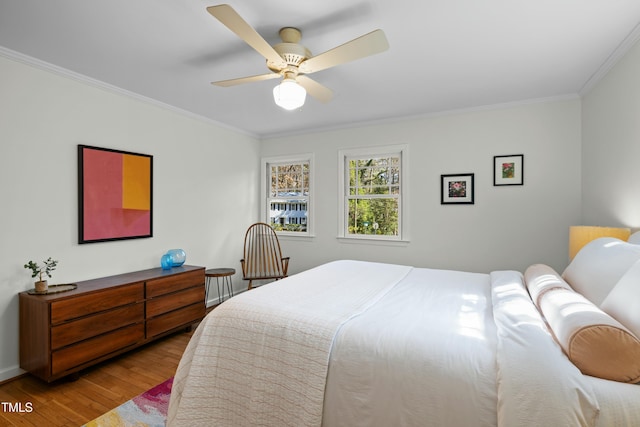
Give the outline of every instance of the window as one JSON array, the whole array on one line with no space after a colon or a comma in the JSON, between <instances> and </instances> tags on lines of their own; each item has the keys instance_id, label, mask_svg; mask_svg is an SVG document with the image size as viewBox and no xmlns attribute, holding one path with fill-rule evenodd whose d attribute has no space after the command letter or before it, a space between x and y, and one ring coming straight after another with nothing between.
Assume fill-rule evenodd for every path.
<instances>
[{"instance_id":1,"label":"window","mask_svg":"<svg viewBox=\"0 0 640 427\"><path fill-rule=\"evenodd\" d=\"M311 235L310 227L311 223L310 213L312 155L305 155L301 157L275 158L263 159L263 175L264 179L263 186L265 204L264 213L265 220L281 235Z\"/></svg>"},{"instance_id":2,"label":"window","mask_svg":"<svg viewBox=\"0 0 640 427\"><path fill-rule=\"evenodd\" d=\"M407 146L391 146L389 147L374 147L370 149L344 150L340 151L341 202L340 207L340 237L388 240L406 240L408 234L403 219L403 207L406 203L407 195L407 166L402 162L406 158Z\"/></svg>"}]
</instances>

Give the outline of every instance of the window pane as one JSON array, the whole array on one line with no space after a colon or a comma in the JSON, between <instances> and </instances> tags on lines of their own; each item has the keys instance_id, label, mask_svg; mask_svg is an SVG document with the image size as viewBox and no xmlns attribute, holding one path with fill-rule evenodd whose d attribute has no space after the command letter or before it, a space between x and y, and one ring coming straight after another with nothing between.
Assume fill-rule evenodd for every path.
<instances>
[{"instance_id":1,"label":"window pane","mask_svg":"<svg viewBox=\"0 0 640 427\"><path fill-rule=\"evenodd\" d=\"M272 186L271 196L297 196L309 194L309 164L287 164L285 165L280 165L272 168L272 181L276 181ZM276 189L272 189L274 185Z\"/></svg>"},{"instance_id":2,"label":"window pane","mask_svg":"<svg viewBox=\"0 0 640 427\"><path fill-rule=\"evenodd\" d=\"M283 231L306 232L307 216L307 200L303 199L272 199L270 203L270 210L269 214L272 227L278 231Z\"/></svg>"},{"instance_id":3,"label":"window pane","mask_svg":"<svg viewBox=\"0 0 640 427\"><path fill-rule=\"evenodd\" d=\"M309 193L309 166L308 164L304 164L303 171L303 178L302 187L304 195Z\"/></svg>"},{"instance_id":4,"label":"window pane","mask_svg":"<svg viewBox=\"0 0 640 427\"><path fill-rule=\"evenodd\" d=\"M389 178L389 182L392 184L399 184L400 182L400 168L398 167L393 167L389 169L389 173L390 177Z\"/></svg>"},{"instance_id":5,"label":"window pane","mask_svg":"<svg viewBox=\"0 0 640 427\"><path fill-rule=\"evenodd\" d=\"M275 197L277 194L277 169L274 165L269 169L271 170L270 174L271 178L270 195L271 197Z\"/></svg>"},{"instance_id":6,"label":"window pane","mask_svg":"<svg viewBox=\"0 0 640 427\"><path fill-rule=\"evenodd\" d=\"M348 234L373 235L381 235L398 236L398 198L376 198L374 199L349 199L348 204Z\"/></svg>"},{"instance_id":7,"label":"window pane","mask_svg":"<svg viewBox=\"0 0 640 427\"><path fill-rule=\"evenodd\" d=\"M349 169L349 180L348 195L370 195L399 194L400 190L400 157L383 157L377 158L350 160L348 163Z\"/></svg>"}]
</instances>

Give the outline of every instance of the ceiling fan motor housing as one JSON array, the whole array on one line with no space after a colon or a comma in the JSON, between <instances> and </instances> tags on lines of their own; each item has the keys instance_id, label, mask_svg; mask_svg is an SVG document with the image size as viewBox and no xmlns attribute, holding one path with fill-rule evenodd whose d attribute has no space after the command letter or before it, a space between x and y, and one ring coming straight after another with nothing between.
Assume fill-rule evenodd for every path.
<instances>
[{"instance_id":1,"label":"ceiling fan motor housing","mask_svg":"<svg viewBox=\"0 0 640 427\"><path fill-rule=\"evenodd\" d=\"M311 57L310 51L305 47L299 44L298 43L301 38L301 33L298 29L290 27L285 27L280 30L279 34L283 42L273 46L274 50L283 58L287 65L297 67L305 60ZM281 67L271 61L267 60L267 67L274 72L278 73L283 69Z\"/></svg>"}]
</instances>

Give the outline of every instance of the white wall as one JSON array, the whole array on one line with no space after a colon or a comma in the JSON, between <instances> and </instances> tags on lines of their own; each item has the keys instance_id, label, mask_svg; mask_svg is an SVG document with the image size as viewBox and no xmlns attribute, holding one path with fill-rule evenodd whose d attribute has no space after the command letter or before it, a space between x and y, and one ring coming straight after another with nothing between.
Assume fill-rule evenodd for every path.
<instances>
[{"instance_id":1,"label":"white wall","mask_svg":"<svg viewBox=\"0 0 640 427\"><path fill-rule=\"evenodd\" d=\"M499 269L522 270L532 263L543 262L561 271L567 264L568 228L580 219L580 163L576 161L580 154L580 100L576 98L409 120L347 129L275 138L263 141L262 156L272 156L293 153L315 152L315 206L316 236L308 239L282 238L283 250L293 257L289 268L295 272L332 260L341 258L362 259L438 268L447 268L483 272ZM408 144L410 175L410 243L405 245L361 244L345 243L337 239L337 177L338 149L387 144ZM475 173L475 205L440 205L440 174ZM524 154L524 186L493 187L493 155Z\"/></svg>"},{"instance_id":2,"label":"white wall","mask_svg":"<svg viewBox=\"0 0 640 427\"><path fill-rule=\"evenodd\" d=\"M5 58L0 57L0 222L2 226L0 248L0 381L18 374L18 293L33 287L33 280L23 266L29 260L40 261L50 256L61 261L50 283L65 283L159 266L160 256L170 248L183 248L187 254L187 263L209 267L233 267L239 271L244 231L257 217L259 142L254 138L129 97L111 92ZM84 144L151 154L154 162L153 238L79 245L77 231L77 144ZM234 277L234 286L243 287L239 277Z\"/></svg>"},{"instance_id":3,"label":"white wall","mask_svg":"<svg viewBox=\"0 0 640 427\"><path fill-rule=\"evenodd\" d=\"M583 223L587 225L626 226L635 229L640 228L640 169L637 164L640 157L640 42L631 49L583 100L582 132L583 136Z\"/></svg>"}]
</instances>

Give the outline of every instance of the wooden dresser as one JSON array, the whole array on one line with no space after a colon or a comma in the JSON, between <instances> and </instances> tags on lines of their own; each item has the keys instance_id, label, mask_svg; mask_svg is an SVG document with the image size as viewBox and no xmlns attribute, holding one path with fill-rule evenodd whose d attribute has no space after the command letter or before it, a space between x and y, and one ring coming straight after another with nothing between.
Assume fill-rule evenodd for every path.
<instances>
[{"instance_id":1,"label":"wooden dresser","mask_svg":"<svg viewBox=\"0 0 640 427\"><path fill-rule=\"evenodd\" d=\"M205 316L205 267L183 266L167 270L157 268L79 282L75 290L55 294L33 295L26 292L19 293L20 325L20 367L40 378L49 382L68 375L183 328L188 328Z\"/></svg>"}]
</instances>

